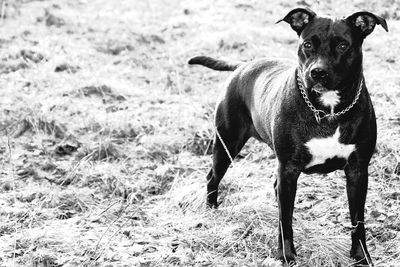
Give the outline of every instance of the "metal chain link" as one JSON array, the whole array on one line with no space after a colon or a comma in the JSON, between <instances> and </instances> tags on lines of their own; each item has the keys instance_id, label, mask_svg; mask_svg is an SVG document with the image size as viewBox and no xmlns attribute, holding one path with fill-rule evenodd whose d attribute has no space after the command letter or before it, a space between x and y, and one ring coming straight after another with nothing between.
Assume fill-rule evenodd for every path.
<instances>
[{"instance_id":1,"label":"metal chain link","mask_svg":"<svg viewBox=\"0 0 400 267\"><path fill-rule=\"evenodd\" d=\"M316 120L318 124L320 123L321 119L323 119L327 117L333 117L340 116L348 112L355 105L358 100L362 90L363 84L363 79L361 79L360 83L359 88L353 101L350 105L341 111L336 113L331 114L327 114L325 111L316 109L309 99L303 84L300 77L298 73L297 74L297 81L299 89L305 102L310 109L314 114ZM324 113L325 114L321 118L320 113Z\"/></svg>"}]
</instances>

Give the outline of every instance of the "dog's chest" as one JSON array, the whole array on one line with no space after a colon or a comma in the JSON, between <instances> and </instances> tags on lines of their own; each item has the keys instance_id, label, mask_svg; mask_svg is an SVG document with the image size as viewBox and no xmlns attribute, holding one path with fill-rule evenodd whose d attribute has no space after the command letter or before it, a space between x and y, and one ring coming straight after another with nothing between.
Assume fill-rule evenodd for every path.
<instances>
[{"instance_id":1,"label":"dog's chest","mask_svg":"<svg viewBox=\"0 0 400 267\"><path fill-rule=\"evenodd\" d=\"M316 137L309 140L305 145L312 157L310 161L306 166L306 169L320 164L324 164L326 160L336 158L343 159L347 160L350 155L355 149L355 144L345 144L340 142L340 128L338 127L333 135L328 137Z\"/></svg>"}]
</instances>

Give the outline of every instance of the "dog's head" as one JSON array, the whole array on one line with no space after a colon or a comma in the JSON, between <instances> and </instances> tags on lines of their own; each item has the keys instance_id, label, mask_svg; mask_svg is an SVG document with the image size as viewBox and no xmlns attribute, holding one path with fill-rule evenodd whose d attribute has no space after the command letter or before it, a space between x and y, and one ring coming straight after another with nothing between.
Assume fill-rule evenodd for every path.
<instances>
[{"instance_id":1,"label":"dog's head","mask_svg":"<svg viewBox=\"0 0 400 267\"><path fill-rule=\"evenodd\" d=\"M351 15L346 18L337 19L317 16L312 10L304 8L296 8L288 13L281 21L286 21L299 36L298 55L301 74L304 84L308 89L320 94L332 90L339 91L344 90L343 86L350 83L361 74L362 68L362 52L361 48L363 41L374 29L377 24L382 26L388 32L386 21L382 18L374 14L367 12L358 12Z\"/></svg>"}]
</instances>

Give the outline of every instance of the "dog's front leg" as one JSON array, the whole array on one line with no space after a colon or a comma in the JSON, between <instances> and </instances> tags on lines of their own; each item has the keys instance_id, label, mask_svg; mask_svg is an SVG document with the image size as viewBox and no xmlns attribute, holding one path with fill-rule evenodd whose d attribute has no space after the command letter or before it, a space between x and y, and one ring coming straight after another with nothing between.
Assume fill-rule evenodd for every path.
<instances>
[{"instance_id":1,"label":"dog's front leg","mask_svg":"<svg viewBox=\"0 0 400 267\"><path fill-rule=\"evenodd\" d=\"M350 254L353 258L363 265L367 264L372 267L372 262L366 246L366 242L364 220L364 210L368 184L368 163L359 161L358 157L353 157L349 162L345 169L347 181L347 192L349 204L351 223L354 228L351 233L352 243Z\"/></svg>"},{"instance_id":2,"label":"dog's front leg","mask_svg":"<svg viewBox=\"0 0 400 267\"><path fill-rule=\"evenodd\" d=\"M293 236L292 221L295 197L296 193L297 185L297 180L300 174L300 170L293 165L288 163L284 164L280 162L278 167L276 189L275 187L278 202L279 210L279 224L278 249L277 258L284 262L290 263L291 261L295 261L296 252L294 247L293 240Z\"/></svg>"}]
</instances>

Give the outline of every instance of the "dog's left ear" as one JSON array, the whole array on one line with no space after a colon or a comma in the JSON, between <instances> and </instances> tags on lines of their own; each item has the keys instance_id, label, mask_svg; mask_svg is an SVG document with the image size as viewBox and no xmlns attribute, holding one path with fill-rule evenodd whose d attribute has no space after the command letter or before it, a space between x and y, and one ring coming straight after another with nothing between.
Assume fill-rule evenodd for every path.
<instances>
[{"instance_id":1,"label":"dog's left ear","mask_svg":"<svg viewBox=\"0 0 400 267\"><path fill-rule=\"evenodd\" d=\"M345 19L347 23L351 25L353 27L355 27L360 34L362 38L364 38L372 32L377 24L380 25L388 32L388 28L387 25L386 20L381 17L369 12L361 11L363 12L357 12L351 15Z\"/></svg>"},{"instance_id":2,"label":"dog's left ear","mask_svg":"<svg viewBox=\"0 0 400 267\"><path fill-rule=\"evenodd\" d=\"M277 23L284 21L290 24L291 28L296 31L299 36L308 23L310 23L316 15L316 13L311 10L307 8L298 8L291 10L284 18L276 22Z\"/></svg>"}]
</instances>

